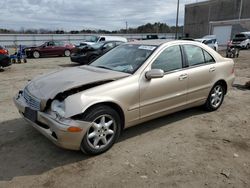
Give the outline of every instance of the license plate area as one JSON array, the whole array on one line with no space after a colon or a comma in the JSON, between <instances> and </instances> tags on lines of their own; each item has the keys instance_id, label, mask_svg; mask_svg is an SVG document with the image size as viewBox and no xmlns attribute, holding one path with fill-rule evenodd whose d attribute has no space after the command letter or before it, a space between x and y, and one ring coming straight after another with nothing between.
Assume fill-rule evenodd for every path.
<instances>
[{"instance_id":1,"label":"license plate area","mask_svg":"<svg viewBox=\"0 0 250 188\"><path fill-rule=\"evenodd\" d=\"M36 122L37 120L37 111L34 110L27 107L25 108L24 117L25 117L33 122Z\"/></svg>"}]
</instances>

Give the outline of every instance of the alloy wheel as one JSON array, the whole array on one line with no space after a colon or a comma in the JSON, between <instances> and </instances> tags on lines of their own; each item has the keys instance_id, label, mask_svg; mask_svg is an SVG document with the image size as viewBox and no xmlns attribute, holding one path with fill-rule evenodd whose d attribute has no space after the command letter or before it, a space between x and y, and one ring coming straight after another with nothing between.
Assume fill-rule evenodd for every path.
<instances>
[{"instance_id":1,"label":"alloy wheel","mask_svg":"<svg viewBox=\"0 0 250 188\"><path fill-rule=\"evenodd\" d=\"M69 57L71 53L69 50L65 50L64 55L67 57Z\"/></svg>"},{"instance_id":2,"label":"alloy wheel","mask_svg":"<svg viewBox=\"0 0 250 188\"><path fill-rule=\"evenodd\" d=\"M40 53L36 51L34 51L33 54L34 58L39 58L40 57Z\"/></svg>"},{"instance_id":3,"label":"alloy wheel","mask_svg":"<svg viewBox=\"0 0 250 188\"><path fill-rule=\"evenodd\" d=\"M217 108L221 103L223 99L223 89L220 85L216 85L218 86L214 87L213 92L212 90L210 101L211 105L213 108Z\"/></svg>"},{"instance_id":4,"label":"alloy wheel","mask_svg":"<svg viewBox=\"0 0 250 188\"><path fill-rule=\"evenodd\" d=\"M90 146L94 149L100 149L106 147L112 140L115 134L117 127L115 120L111 116L106 114L107 115L102 115L96 118L92 123L92 125L89 129L87 133L87 141Z\"/></svg>"}]
</instances>

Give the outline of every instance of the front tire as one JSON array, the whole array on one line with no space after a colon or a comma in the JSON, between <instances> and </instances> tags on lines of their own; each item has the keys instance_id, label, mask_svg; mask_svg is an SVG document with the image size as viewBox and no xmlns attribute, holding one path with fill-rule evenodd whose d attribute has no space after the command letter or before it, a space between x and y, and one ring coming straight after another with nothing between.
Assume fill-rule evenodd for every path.
<instances>
[{"instance_id":1,"label":"front tire","mask_svg":"<svg viewBox=\"0 0 250 188\"><path fill-rule=\"evenodd\" d=\"M40 57L40 53L38 51L34 51L33 54L34 59L35 58L39 58Z\"/></svg>"},{"instance_id":2,"label":"front tire","mask_svg":"<svg viewBox=\"0 0 250 188\"><path fill-rule=\"evenodd\" d=\"M115 110L108 106L102 105L100 105L92 108L83 115L83 120L86 121L92 122L92 124L89 128L84 136L84 137L81 144L81 150L85 153L92 155L95 155L100 154L106 151L112 147L115 142L119 137L121 130L121 119L119 115Z\"/></svg>"},{"instance_id":3,"label":"front tire","mask_svg":"<svg viewBox=\"0 0 250 188\"><path fill-rule=\"evenodd\" d=\"M205 105L205 109L208 111L214 111L218 109L221 105L223 103L225 92L225 87L221 84L219 83L215 85L211 90L208 97L206 102Z\"/></svg>"}]
</instances>

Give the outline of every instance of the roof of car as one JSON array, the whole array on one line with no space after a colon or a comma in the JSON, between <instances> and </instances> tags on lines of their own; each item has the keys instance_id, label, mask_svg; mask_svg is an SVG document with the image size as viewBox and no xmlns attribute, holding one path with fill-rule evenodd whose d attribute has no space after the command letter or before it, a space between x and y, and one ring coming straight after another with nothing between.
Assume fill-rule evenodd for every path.
<instances>
[{"instance_id":1,"label":"roof of car","mask_svg":"<svg viewBox=\"0 0 250 188\"><path fill-rule=\"evenodd\" d=\"M172 39L158 39L154 40L141 40L129 42L129 44L133 44L144 45L152 45L159 46L164 43L169 42L174 40Z\"/></svg>"}]
</instances>

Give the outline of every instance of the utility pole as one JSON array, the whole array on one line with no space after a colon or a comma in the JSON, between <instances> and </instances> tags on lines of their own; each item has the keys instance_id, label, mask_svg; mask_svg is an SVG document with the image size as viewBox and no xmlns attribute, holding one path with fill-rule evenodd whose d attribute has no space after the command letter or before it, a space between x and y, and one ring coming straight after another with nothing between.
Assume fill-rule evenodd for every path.
<instances>
[{"instance_id":1,"label":"utility pole","mask_svg":"<svg viewBox=\"0 0 250 188\"><path fill-rule=\"evenodd\" d=\"M179 0L177 0L177 10L176 23L176 28L175 39L178 39L178 27L179 13Z\"/></svg>"},{"instance_id":2,"label":"utility pole","mask_svg":"<svg viewBox=\"0 0 250 188\"><path fill-rule=\"evenodd\" d=\"M241 20L242 11L243 5L243 0L241 0L240 3L239 17L239 20Z\"/></svg>"},{"instance_id":3,"label":"utility pole","mask_svg":"<svg viewBox=\"0 0 250 188\"><path fill-rule=\"evenodd\" d=\"M126 20L126 35L128 32L128 22Z\"/></svg>"}]
</instances>

